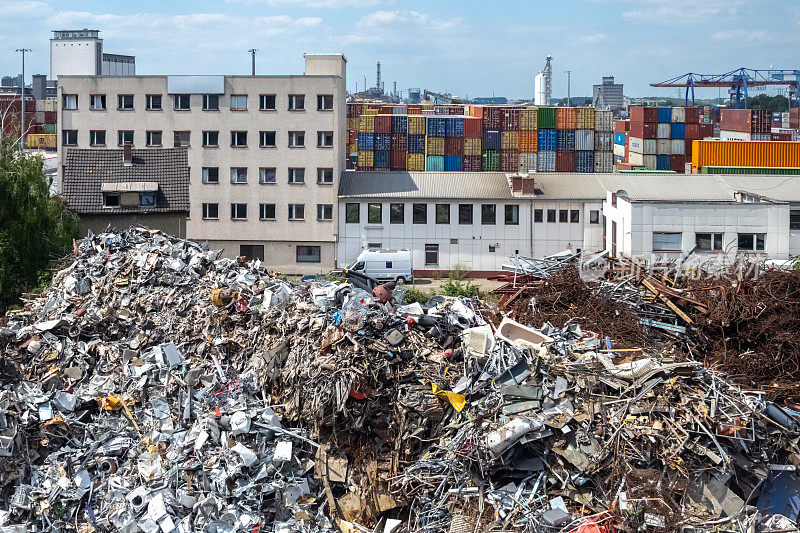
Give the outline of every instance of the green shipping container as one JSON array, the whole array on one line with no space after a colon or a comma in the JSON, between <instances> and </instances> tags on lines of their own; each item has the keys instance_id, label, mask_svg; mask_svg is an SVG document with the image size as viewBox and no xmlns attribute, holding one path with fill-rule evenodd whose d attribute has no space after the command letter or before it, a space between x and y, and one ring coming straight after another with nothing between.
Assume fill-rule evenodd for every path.
<instances>
[{"instance_id":1,"label":"green shipping container","mask_svg":"<svg viewBox=\"0 0 800 533\"><path fill-rule=\"evenodd\" d=\"M444 156L427 156L425 164L425 171L442 172L444 171Z\"/></svg>"},{"instance_id":2,"label":"green shipping container","mask_svg":"<svg viewBox=\"0 0 800 533\"><path fill-rule=\"evenodd\" d=\"M729 167L707 166L701 168L701 174L725 174L748 175L800 175L800 168L788 167Z\"/></svg>"},{"instance_id":3,"label":"green shipping container","mask_svg":"<svg viewBox=\"0 0 800 533\"><path fill-rule=\"evenodd\" d=\"M482 154L482 171L500 171L500 152L497 150L484 150Z\"/></svg>"},{"instance_id":4,"label":"green shipping container","mask_svg":"<svg viewBox=\"0 0 800 533\"><path fill-rule=\"evenodd\" d=\"M540 107L538 110L538 129L555 129L557 122L557 108Z\"/></svg>"},{"instance_id":5,"label":"green shipping container","mask_svg":"<svg viewBox=\"0 0 800 533\"><path fill-rule=\"evenodd\" d=\"M56 124L44 124L44 133L47 134L55 134L56 132Z\"/></svg>"}]
</instances>

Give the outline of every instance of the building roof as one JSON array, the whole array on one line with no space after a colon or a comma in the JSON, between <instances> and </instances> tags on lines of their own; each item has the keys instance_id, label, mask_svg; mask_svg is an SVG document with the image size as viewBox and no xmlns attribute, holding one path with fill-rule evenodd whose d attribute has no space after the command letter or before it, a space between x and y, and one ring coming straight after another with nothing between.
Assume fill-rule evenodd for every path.
<instances>
[{"instance_id":1,"label":"building roof","mask_svg":"<svg viewBox=\"0 0 800 533\"><path fill-rule=\"evenodd\" d=\"M62 195L68 208L80 214L96 214L164 212L189 212L189 172L187 150L183 148L146 149L132 149L132 164L128 166L123 165L123 149L83 149L71 148L65 150L66 154L63 163ZM155 206L151 208L127 207L104 208L102 194L103 184L123 184L137 182L158 183Z\"/></svg>"},{"instance_id":2,"label":"building roof","mask_svg":"<svg viewBox=\"0 0 800 533\"><path fill-rule=\"evenodd\" d=\"M733 191L713 175L699 174L646 174L617 173L613 174L595 174L606 191L617 192L623 189L627 194L627 198L632 201L649 202L730 202L734 201Z\"/></svg>"},{"instance_id":3,"label":"building roof","mask_svg":"<svg viewBox=\"0 0 800 533\"><path fill-rule=\"evenodd\" d=\"M372 171L354 172L342 172L339 188L339 197L410 199L513 199L505 173L499 172L436 172Z\"/></svg>"},{"instance_id":4,"label":"building roof","mask_svg":"<svg viewBox=\"0 0 800 533\"><path fill-rule=\"evenodd\" d=\"M800 176L781 175L771 176L757 175L753 176L745 175L717 175L716 177L724 181L736 192L745 192L779 201L792 202L800 202Z\"/></svg>"}]
</instances>

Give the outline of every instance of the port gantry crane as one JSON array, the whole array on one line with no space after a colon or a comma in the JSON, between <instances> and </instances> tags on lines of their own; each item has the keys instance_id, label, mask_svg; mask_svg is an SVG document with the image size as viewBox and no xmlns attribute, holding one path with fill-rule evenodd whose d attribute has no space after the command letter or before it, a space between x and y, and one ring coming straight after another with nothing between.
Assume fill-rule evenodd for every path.
<instances>
[{"instance_id":1,"label":"port gantry crane","mask_svg":"<svg viewBox=\"0 0 800 533\"><path fill-rule=\"evenodd\" d=\"M798 90L798 81L800 81L800 70L772 69L758 69L739 68L723 74L708 74L688 73L657 83L651 83L650 86L655 87L686 88L685 100L687 107L689 103L689 94L691 89L691 101L694 106L694 88L723 87L728 88L731 104L738 108L747 108L748 88L758 88L770 86L788 86L789 102L791 108L793 97L797 101L800 97Z\"/></svg>"}]
</instances>

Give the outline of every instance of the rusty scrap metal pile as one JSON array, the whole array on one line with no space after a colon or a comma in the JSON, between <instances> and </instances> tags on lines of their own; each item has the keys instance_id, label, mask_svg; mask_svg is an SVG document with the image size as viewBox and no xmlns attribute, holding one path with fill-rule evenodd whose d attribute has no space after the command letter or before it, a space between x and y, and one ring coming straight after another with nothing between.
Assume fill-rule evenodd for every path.
<instances>
[{"instance_id":1,"label":"rusty scrap metal pile","mask_svg":"<svg viewBox=\"0 0 800 533\"><path fill-rule=\"evenodd\" d=\"M800 511L799 413L772 401L763 393L739 388L722 374L692 360L677 360L644 346L621 349L611 339L582 329L581 318L554 325L494 318L496 311L475 300L435 297L425 305L396 302L386 290L370 293L340 281L290 283L272 277L261 264L224 259L192 242L132 227L124 232L91 236L78 244L76 261L55 277L49 290L0 322L0 531L245 532L398 532L554 531L596 533L617 531L791 531Z\"/></svg>"}]
</instances>

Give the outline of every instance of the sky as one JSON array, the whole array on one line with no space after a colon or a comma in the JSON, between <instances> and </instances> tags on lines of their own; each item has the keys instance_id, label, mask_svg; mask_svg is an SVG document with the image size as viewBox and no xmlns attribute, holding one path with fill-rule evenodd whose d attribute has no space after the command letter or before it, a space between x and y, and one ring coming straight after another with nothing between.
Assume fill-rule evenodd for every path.
<instances>
[{"instance_id":1,"label":"sky","mask_svg":"<svg viewBox=\"0 0 800 533\"><path fill-rule=\"evenodd\" d=\"M348 90L375 85L375 62L380 61L387 92L396 80L400 91L415 87L471 98L496 95L511 98L533 98L533 76L544 67L546 54L553 55L553 97L567 96L567 70L571 71L571 96L588 96L604 75L614 75L628 96L677 96L677 90L650 88L649 84L689 72L722 73L740 67L800 69L796 52L800 43L800 2L793 0L531 0L460 0L403 2L399 0L214 0L176 1L0 0L0 75L16 75L22 68L18 48L31 48L26 57L26 82L32 73L49 73L49 39L54 29L101 29L105 52L136 55L136 74L250 74L250 48L257 48L257 74L302 74L304 53L343 52L348 59ZM717 97L717 90L698 91L697 97Z\"/></svg>"}]
</instances>

